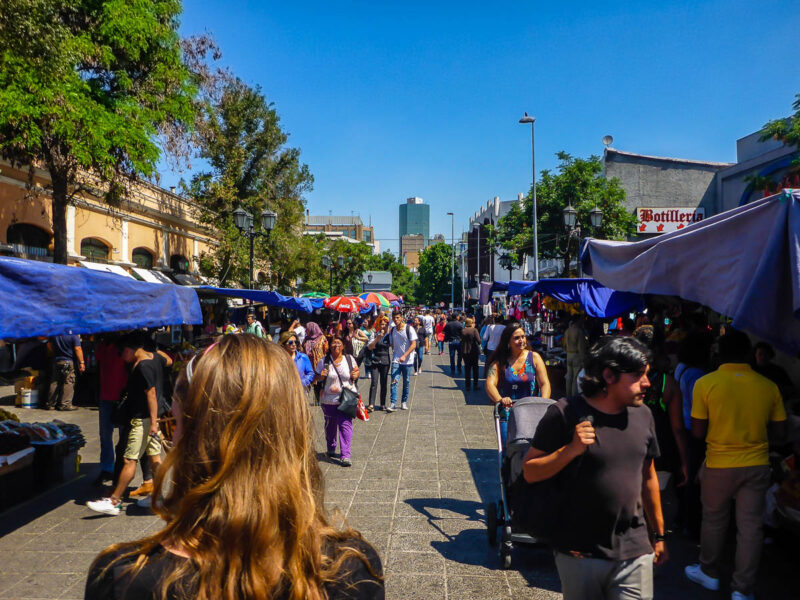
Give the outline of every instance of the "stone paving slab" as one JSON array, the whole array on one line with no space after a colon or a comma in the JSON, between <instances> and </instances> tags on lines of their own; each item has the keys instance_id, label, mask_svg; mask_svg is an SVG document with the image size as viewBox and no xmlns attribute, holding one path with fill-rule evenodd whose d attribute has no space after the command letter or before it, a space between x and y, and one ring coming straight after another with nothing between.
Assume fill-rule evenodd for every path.
<instances>
[{"instance_id":1,"label":"stone paving slab","mask_svg":"<svg viewBox=\"0 0 800 600\"><path fill-rule=\"evenodd\" d=\"M512 554L512 570L501 570L497 550L487 544L485 505L500 498L493 415L483 391L462 392L463 380L450 378L445 356L426 356L423 374L411 378L410 411L373 412L369 423L356 422L352 450L353 467L344 468L326 459L320 412L315 413L315 442L326 482L326 506L336 524L345 519L376 547L385 567L387 599L522 599L553 600L561 598L559 581L550 551L542 548L517 547ZM82 599L87 568L98 552L111 543L136 539L160 527L157 518L132 504L118 517L96 516L84 504L98 493L90 484L98 469L97 411L83 408L64 418L82 426L87 440L80 477L0 515L0 599ZM678 538L670 539L671 562L656 575L656 599L728 599L729 594L706 592L685 581L681 568L696 556L696 545ZM768 546L762 576L761 598L780 600L793 597L787 578L786 558L770 556ZM64 414L32 410L19 412L27 420L47 420ZM369 380L360 381L361 391L366 396ZM12 390L0 388L0 399Z\"/></svg>"}]
</instances>

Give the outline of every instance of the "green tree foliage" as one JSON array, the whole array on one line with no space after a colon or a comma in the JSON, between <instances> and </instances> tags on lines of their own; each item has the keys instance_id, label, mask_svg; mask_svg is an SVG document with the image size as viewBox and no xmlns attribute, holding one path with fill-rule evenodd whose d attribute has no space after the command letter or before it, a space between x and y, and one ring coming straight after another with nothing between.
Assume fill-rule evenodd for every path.
<instances>
[{"instance_id":1,"label":"green tree foliage","mask_svg":"<svg viewBox=\"0 0 800 600\"><path fill-rule=\"evenodd\" d=\"M389 271L392 275L392 286L391 291L395 294L402 297L408 305L416 303L415 289L417 284L417 277L404 265L398 261L396 257L392 252L387 250L378 255L371 256L367 263L367 270Z\"/></svg>"},{"instance_id":2,"label":"green tree foliage","mask_svg":"<svg viewBox=\"0 0 800 600\"><path fill-rule=\"evenodd\" d=\"M301 292L309 292L314 291L328 293L331 285L333 295L354 294L360 294L363 288L362 284L364 271L371 268L367 266L372 258L372 248L363 242L354 243L339 239L327 240L323 234L312 236L305 236L303 241L305 252L305 269L302 274ZM322 264L322 258L325 254L332 260L332 269L325 268ZM338 265L338 256L343 258L343 267Z\"/></svg>"},{"instance_id":3,"label":"green tree foliage","mask_svg":"<svg viewBox=\"0 0 800 600\"><path fill-rule=\"evenodd\" d=\"M798 94L793 104L794 114L787 118L770 121L762 127L760 140L765 141L773 139L782 141L785 145L800 149L800 94ZM797 179L800 172L800 155L793 159L788 172L782 175L780 181L772 177L765 177L755 173L745 179L749 184L750 191L762 190L766 193L775 193L785 187L793 187L797 185Z\"/></svg>"},{"instance_id":4,"label":"green tree foliage","mask_svg":"<svg viewBox=\"0 0 800 600\"><path fill-rule=\"evenodd\" d=\"M301 163L299 149L287 147L288 135L282 131L277 113L258 88L251 87L237 79L231 79L225 85L218 102L207 102L203 110L203 124L198 129L201 141L200 153L211 169L195 174L188 186L188 191L200 208L200 220L214 230L221 244L214 252L201 257L201 271L214 277L224 286L233 281L246 285L248 281L249 257L249 241L235 229L232 213L239 206L253 215L258 230L261 213L268 208L278 214L274 229L268 237L257 237L255 244L255 271L268 274L265 280L257 280L259 285L268 284L280 291L288 292L297 278L306 275L310 263L308 253L313 250L312 241L302 235L305 204L303 194L312 188L313 178L307 166Z\"/></svg>"},{"instance_id":5,"label":"green tree foliage","mask_svg":"<svg viewBox=\"0 0 800 600\"><path fill-rule=\"evenodd\" d=\"M539 257L563 259L565 267L564 276L568 275L568 265L577 253L579 241L575 235L570 236L563 223L563 209L571 204L577 212L577 221L583 237L591 236L602 239L621 240L635 232L636 220L635 215L627 211L623 204L625 193L616 177L610 180L602 177L602 164L599 156L592 156L587 159L576 158L562 151L556 154L560 162L555 172L543 170L537 184ZM516 202L507 215L499 219L496 230L496 243L503 252L509 254L515 266L520 266L524 255L532 256L532 197L530 192L521 204ZM590 226L589 213L595 206L603 211L603 220L599 229L595 231Z\"/></svg>"},{"instance_id":6,"label":"green tree foliage","mask_svg":"<svg viewBox=\"0 0 800 600\"><path fill-rule=\"evenodd\" d=\"M419 274L416 297L417 301L429 306L442 301L449 303L451 299L451 283L453 254L452 247L448 244L440 242L427 247L420 255L419 266ZM456 304L460 304L460 297L461 283L457 276L454 287L456 291Z\"/></svg>"},{"instance_id":7,"label":"green tree foliage","mask_svg":"<svg viewBox=\"0 0 800 600\"><path fill-rule=\"evenodd\" d=\"M3 0L0 10L0 154L17 164L41 167L50 173L52 188L55 263L67 263L66 208L77 192L95 182L87 182L83 172L90 171L100 178L106 201L115 202L125 193L125 182L137 176L151 176L160 156L157 135L169 128L190 126L193 120L193 98L196 93L195 81L183 61L178 33L180 0Z\"/></svg>"}]
</instances>

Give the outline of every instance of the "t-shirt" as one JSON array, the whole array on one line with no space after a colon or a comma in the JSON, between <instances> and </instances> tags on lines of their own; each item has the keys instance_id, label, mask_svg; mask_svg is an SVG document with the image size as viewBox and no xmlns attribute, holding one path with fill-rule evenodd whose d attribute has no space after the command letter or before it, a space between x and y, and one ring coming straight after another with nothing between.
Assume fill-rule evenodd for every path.
<instances>
[{"instance_id":1,"label":"t-shirt","mask_svg":"<svg viewBox=\"0 0 800 600\"><path fill-rule=\"evenodd\" d=\"M501 336L505 328L505 326L501 324L492 324L488 325L484 335L487 342L487 350L491 352L497 348Z\"/></svg>"},{"instance_id":2,"label":"t-shirt","mask_svg":"<svg viewBox=\"0 0 800 600\"><path fill-rule=\"evenodd\" d=\"M464 327L463 323L457 320L451 320L446 324L444 329L445 341L452 343L460 344L461 340L461 333Z\"/></svg>"},{"instance_id":3,"label":"t-shirt","mask_svg":"<svg viewBox=\"0 0 800 600\"><path fill-rule=\"evenodd\" d=\"M150 417L147 401L147 390L155 387L157 398L161 395L163 376L163 359L154 352L154 359L145 359L138 362L132 371L127 384L128 398L126 409L129 418L138 418L142 419Z\"/></svg>"},{"instance_id":4,"label":"t-shirt","mask_svg":"<svg viewBox=\"0 0 800 600\"><path fill-rule=\"evenodd\" d=\"M154 600L158 597L159 583L168 573L172 572L188 560L159 547L149 554L147 564L134 577L125 572L137 558L133 557L120 560L102 576L103 569L121 555L123 551L117 551L102 558L90 567L85 590L84 600ZM342 580L325 585L328 600L354 600L383 599L385 595L383 582L372 574L363 561L354 556L345 560L342 565ZM345 546L357 549L364 555L373 572L382 575L382 568L380 558L373 547L365 541L353 538L341 542L326 551L327 555L335 554L338 549ZM190 582L180 582L170 587L166 598L173 600L193 597L191 589L183 590ZM286 599L287 593L274 597L278 600Z\"/></svg>"},{"instance_id":5,"label":"t-shirt","mask_svg":"<svg viewBox=\"0 0 800 600\"><path fill-rule=\"evenodd\" d=\"M771 421L786 421L786 415L779 389L774 383L753 371L749 365L741 363L724 363L717 370L698 379L694 387L691 416L696 419L708 420L706 466L713 468L726 468L769 465L767 424Z\"/></svg>"},{"instance_id":6,"label":"t-shirt","mask_svg":"<svg viewBox=\"0 0 800 600\"><path fill-rule=\"evenodd\" d=\"M99 368L100 380L100 399L109 402L117 402L121 394L127 383L128 377L126 366L114 344L104 342L100 342L97 347L95 353Z\"/></svg>"},{"instance_id":7,"label":"t-shirt","mask_svg":"<svg viewBox=\"0 0 800 600\"><path fill-rule=\"evenodd\" d=\"M337 366L329 357L322 358L317 364L315 369L316 373L320 373L327 368L328 374L321 392L320 393L320 403L326 404L338 405L343 386L357 392L357 388L351 383L350 371L357 365L353 357L344 354L341 361ZM339 374L337 377L337 370Z\"/></svg>"},{"instance_id":8,"label":"t-shirt","mask_svg":"<svg viewBox=\"0 0 800 600\"><path fill-rule=\"evenodd\" d=\"M426 332L428 336L432 336L434 332L435 321L432 315L423 315L422 319Z\"/></svg>"},{"instance_id":9,"label":"t-shirt","mask_svg":"<svg viewBox=\"0 0 800 600\"><path fill-rule=\"evenodd\" d=\"M410 346L411 342L417 341L418 337L414 328L407 324L403 326L401 331L398 331L396 327L392 328L389 333L390 338L390 342L393 347L393 358L399 361L400 357L407 351ZM409 365L414 365L414 352L410 352L407 358L402 364Z\"/></svg>"},{"instance_id":10,"label":"t-shirt","mask_svg":"<svg viewBox=\"0 0 800 600\"><path fill-rule=\"evenodd\" d=\"M62 335L60 336L56 336L51 339L53 350L53 360L57 362L72 362L74 359L74 348L82 346L79 335Z\"/></svg>"},{"instance_id":11,"label":"t-shirt","mask_svg":"<svg viewBox=\"0 0 800 600\"><path fill-rule=\"evenodd\" d=\"M552 542L556 550L566 553L576 551L588 556L613 560L629 560L652 552L642 505L643 468L645 461L658 457L659 451L652 414L646 406L628 407L619 414L602 413L589 405L581 395L568 400L562 399L550 406L538 426L531 446L549 454L568 444L573 438L575 426L587 416L592 415L597 436L596 442L581 456L574 459L554 478L562 491L561 518L563 524Z\"/></svg>"},{"instance_id":12,"label":"t-shirt","mask_svg":"<svg viewBox=\"0 0 800 600\"><path fill-rule=\"evenodd\" d=\"M675 370L675 375L678 380L679 385L682 395L682 412L684 425L687 430L691 432L691 417L692 401L694 386L697 381L707 373L704 370L696 367L688 367L683 363L679 363Z\"/></svg>"}]
</instances>

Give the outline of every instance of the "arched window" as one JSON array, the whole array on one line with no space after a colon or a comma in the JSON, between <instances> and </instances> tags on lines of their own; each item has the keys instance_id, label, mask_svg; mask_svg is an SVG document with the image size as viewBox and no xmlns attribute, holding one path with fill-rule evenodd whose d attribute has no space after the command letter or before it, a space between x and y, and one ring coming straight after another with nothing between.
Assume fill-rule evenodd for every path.
<instances>
[{"instance_id":1,"label":"arched window","mask_svg":"<svg viewBox=\"0 0 800 600\"><path fill-rule=\"evenodd\" d=\"M141 248L135 248L132 252L132 261L139 268L148 269L152 269L154 262L153 254L145 248L139 247Z\"/></svg>"},{"instance_id":2,"label":"arched window","mask_svg":"<svg viewBox=\"0 0 800 600\"><path fill-rule=\"evenodd\" d=\"M188 259L182 255L172 255L170 259L170 267L174 272L179 273L188 273L190 264Z\"/></svg>"},{"instance_id":3,"label":"arched window","mask_svg":"<svg viewBox=\"0 0 800 600\"><path fill-rule=\"evenodd\" d=\"M46 257L51 254L49 248L51 241L51 237L49 233L41 228L34 225L19 223L8 226L6 237L8 244L13 246L16 254L29 258L41 258Z\"/></svg>"},{"instance_id":4,"label":"arched window","mask_svg":"<svg viewBox=\"0 0 800 600\"><path fill-rule=\"evenodd\" d=\"M80 253L87 258L87 260L94 262L107 263L109 259L110 251L109 246L99 239L93 238L84 238L81 242Z\"/></svg>"}]
</instances>

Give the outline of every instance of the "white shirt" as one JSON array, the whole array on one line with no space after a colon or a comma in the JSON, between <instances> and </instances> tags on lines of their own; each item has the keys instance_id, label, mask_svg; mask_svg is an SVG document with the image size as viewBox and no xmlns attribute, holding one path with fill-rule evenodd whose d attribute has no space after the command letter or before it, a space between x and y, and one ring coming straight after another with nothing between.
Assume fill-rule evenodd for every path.
<instances>
[{"instance_id":1,"label":"white shirt","mask_svg":"<svg viewBox=\"0 0 800 600\"><path fill-rule=\"evenodd\" d=\"M485 334L487 343L487 351L493 351L497 348L501 336L505 328L505 326L501 324L492 324L487 327Z\"/></svg>"},{"instance_id":2,"label":"white shirt","mask_svg":"<svg viewBox=\"0 0 800 600\"><path fill-rule=\"evenodd\" d=\"M432 336L434 332L434 319L431 315L427 314L422 317L422 319L426 331L429 336Z\"/></svg>"},{"instance_id":3,"label":"white shirt","mask_svg":"<svg viewBox=\"0 0 800 600\"><path fill-rule=\"evenodd\" d=\"M324 386L320 394L320 402L323 404L339 405L339 397L342 391L342 384L347 388L357 392L357 388L351 383L350 372L350 364L347 359L347 357L343 355L339 364L329 363L326 365L325 357L317 363L315 371L320 374L327 366L328 370L328 376L324 382ZM356 364L355 359L350 358L354 368ZM337 370L339 374L337 377Z\"/></svg>"},{"instance_id":4,"label":"white shirt","mask_svg":"<svg viewBox=\"0 0 800 600\"><path fill-rule=\"evenodd\" d=\"M305 339L306 335L306 330L302 325L298 325L294 330L295 335L296 333L297 340L299 345L302 345Z\"/></svg>"},{"instance_id":5,"label":"white shirt","mask_svg":"<svg viewBox=\"0 0 800 600\"><path fill-rule=\"evenodd\" d=\"M411 343L418 340L417 334L412 326L406 324L399 330L396 328L391 329L389 333L391 343L393 347L393 354L394 360L399 362L400 358L408 349ZM414 365L414 353L410 352L405 361L401 364L410 365ZM408 332L408 338L406 334Z\"/></svg>"}]
</instances>

